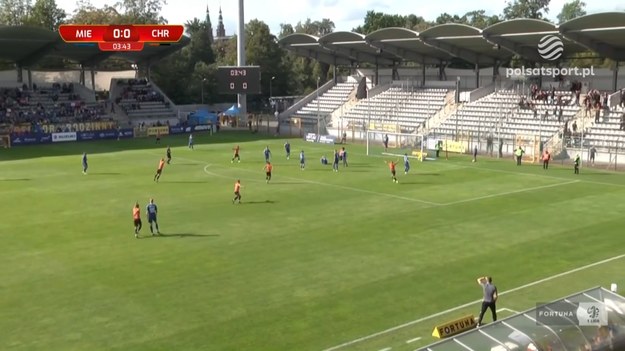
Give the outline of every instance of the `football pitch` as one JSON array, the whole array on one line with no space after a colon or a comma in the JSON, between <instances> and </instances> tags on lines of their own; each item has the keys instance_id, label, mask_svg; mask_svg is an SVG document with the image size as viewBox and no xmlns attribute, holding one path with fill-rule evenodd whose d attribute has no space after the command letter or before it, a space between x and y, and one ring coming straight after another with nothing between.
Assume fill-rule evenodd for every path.
<instances>
[{"instance_id":1,"label":"football pitch","mask_svg":"<svg viewBox=\"0 0 625 351\"><path fill-rule=\"evenodd\" d=\"M365 146L347 144L349 166L336 172L320 164L322 154L330 159L335 146L309 143L293 138L291 160L285 159L284 139L264 137L241 132L225 132L215 135L195 134L195 150L187 149L186 136L164 138L159 146L152 139L56 144L0 150L0 350L312 350L411 351L436 340L430 334L436 324L479 311L481 290L474 279L491 274L500 292L500 318L594 286L625 285L625 200L625 175L582 167L581 175L574 175L571 162L553 164L548 171L530 163L517 167L511 159L498 160L480 157L475 164L464 154L422 163L412 159L410 172L405 176L401 159L398 168L399 183L392 183L386 160L398 160L373 147L374 156L365 156ZM151 237L144 209L151 197L158 204L161 235ZM172 147L173 163L165 167L159 184L152 181L156 167L168 144ZM134 237L131 208L138 200L144 217L140 240ZM273 179L266 185L262 150L268 145L272 151ZM242 204L232 204L234 183L239 178L242 184ZM89 175L81 174L81 152L89 153ZM230 163L235 145L241 145L241 163ZM298 155L303 148L307 158L306 170L300 170Z\"/></svg>"}]
</instances>

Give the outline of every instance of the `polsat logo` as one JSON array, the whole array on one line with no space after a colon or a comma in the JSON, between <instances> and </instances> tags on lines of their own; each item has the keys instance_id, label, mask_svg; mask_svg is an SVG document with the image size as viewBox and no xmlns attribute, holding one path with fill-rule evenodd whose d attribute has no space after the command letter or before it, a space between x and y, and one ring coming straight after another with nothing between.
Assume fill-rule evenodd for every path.
<instances>
[{"instance_id":1,"label":"polsat logo","mask_svg":"<svg viewBox=\"0 0 625 351\"><path fill-rule=\"evenodd\" d=\"M538 47L538 52L541 57L546 60L553 61L559 59L563 54L564 49L564 45L562 41L558 36L554 35L546 35L539 40Z\"/></svg>"}]
</instances>

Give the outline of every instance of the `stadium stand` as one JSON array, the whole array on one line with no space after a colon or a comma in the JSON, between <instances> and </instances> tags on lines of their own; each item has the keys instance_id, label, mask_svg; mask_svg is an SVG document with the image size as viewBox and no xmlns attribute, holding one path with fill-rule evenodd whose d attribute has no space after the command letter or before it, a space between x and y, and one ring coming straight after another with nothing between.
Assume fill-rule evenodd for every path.
<instances>
[{"instance_id":1,"label":"stadium stand","mask_svg":"<svg viewBox=\"0 0 625 351\"><path fill-rule=\"evenodd\" d=\"M597 123L593 123L591 127L586 130L584 145L606 148L610 148L622 146L625 139L625 110L618 108L615 110L607 112L601 120Z\"/></svg>"},{"instance_id":2,"label":"stadium stand","mask_svg":"<svg viewBox=\"0 0 625 351\"><path fill-rule=\"evenodd\" d=\"M115 97L115 102L128 117L133 124L143 123L152 124L172 120L176 118L176 114L167 99L159 92L152 87L151 83L144 79L116 80L118 96Z\"/></svg>"},{"instance_id":3,"label":"stadium stand","mask_svg":"<svg viewBox=\"0 0 625 351\"><path fill-rule=\"evenodd\" d=\"M24 86L20 88L0 88L0 122L5 130L25 132L30 130L37 125L50 124L67 124L81 122L111 121L111 117L107 115L104 104L96 103L87 103L79 94L75 93L73 83L55 83L46 87L39 87L35 84L31 90ZM74 131L72 126L59 127L58 131Z\"/></svg>"},{"instance_id":4,"label":"stadium stand","mask_svg":"<svg viewBox=\"0 0 625 351\"><path fill-rule=\"evenodd\" d=\"M350 110L343 117L348 123L348 128L355 127L362 127L367 125L367 121L378 123L386 123L398 125L400 129L409 129L414 130L420 128L423 123L441 109L445 104L445 98L448 92L447 89L434 88L430 89L418 89L411 86L401 85L391 85L386 91L367 99L362 99Z\"/></svg>"},{"instance_id":5,"label":"stadium stand","mask_svg":"<svg viewBox=\"0 0 625 351\"><path fill-rule=\"evenodd\" d=\"M294 113L292 117L300 118L304 120L317 120L317 115L326 116L337 110L341 106L348 101L350 95L354 90L357 84L348 82L346 83L338 83L326 92L313 100Z\"/></svg>"},{"instance_id":6,"label":"stadium stand","mask_svg":"<svg viewBox=\"0 0 625 351\"><path fill-rule=\"evenodd\" d=\"M542 135L544 141L563 129L563 125L575 117L580 110L579 106L572 104L571 93L567 91L554 91L556 97L555 101L545 100L535 100L530 97L522 96L513 90L501 90L476 101L466 104L447 119L435 130L437 134L453 136L457 133L477 135L482 134L493 134L498 131L503 139L510 140L519 135ZM560 96L558 105L557 96Z\"/></svg>"}]
</instances>

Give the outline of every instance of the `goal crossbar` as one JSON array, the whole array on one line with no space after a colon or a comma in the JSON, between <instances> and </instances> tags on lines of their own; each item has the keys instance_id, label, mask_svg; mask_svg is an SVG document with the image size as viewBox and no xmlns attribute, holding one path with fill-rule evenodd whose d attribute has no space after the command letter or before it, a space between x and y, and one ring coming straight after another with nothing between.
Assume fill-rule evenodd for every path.
<instances>
[{"instance_id":1,"label":"goal crossbar","mask_svg":"<svg viewBox=\"0 0 625 351\"><path fill-rule=\"evenodd\" d=\"M370 130L366 132L366 151L368 156L376 155L393 156L403 156L407 155L410 158L414 158L423 161L427 157L427 153L424 136L420 134L408 133L399 133L380 131L374 131Z\"/></svg>"}]
</instances>

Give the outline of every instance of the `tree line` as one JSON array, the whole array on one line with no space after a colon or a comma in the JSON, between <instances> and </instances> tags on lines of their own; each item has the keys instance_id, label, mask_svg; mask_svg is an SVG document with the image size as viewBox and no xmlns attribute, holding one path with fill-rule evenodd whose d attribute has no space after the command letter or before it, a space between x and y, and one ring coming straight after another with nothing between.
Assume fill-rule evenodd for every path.
<instances>
[{"instance_id":1,"label":"tree line","mask_svg":"<svg viewBox=\"0 0 625 351\"><path fill-rule=\"evenodd\" d=\"M280 33L271 33L269 26L261 20L252 19L245 26L247 64L261 66L261 83L264 94L249 97L251 109L261 109L266 106L271 89L273 96L294 96L307 94L316 89L318 76L322 80L331 78L332 72L330 65L290 53L279 46L278 40L293 33L304 33L321 37L336 30L331 19L314 20L310 19L293 24L280 24ZM208 14L205 18L193 18L185 23L186 35L191 39L190 44L151 67L151 78L178 104L199 103L203 94L205 103L236 101L234 96L220 95L217 89L216 71L219 66L236 65L236 36L226 40L215 40L213 33L214 27ZM161 13L165 0L121 0L113 5L95 6L88 0L79 0L75 11L71 15L59 8L54 0L0 0L0 25L29 25L55 30L63 23L98 24L141 24L168 23ZM508 0L502 14L496 15L487 15L485 10L474 10L461 15L444 13L431 22L416 14L402 15L371 11L367 12L361 25L352 30L366 35L379 29L390 27L400 27L421 31L433 26L446 23L459 23L484 28L504 20L516 18L534 18L548 21L550 0ZM557 17L560 23L586 14L584 1L572 0L564 5ZM73 68L76 63L60 59L48 59L35 68ZM114 59L107 59L99 64L98 69L129 69L130 63ZM466 63L459 60L454 64L461 66Z\"/></svg>"}]
</instances>

